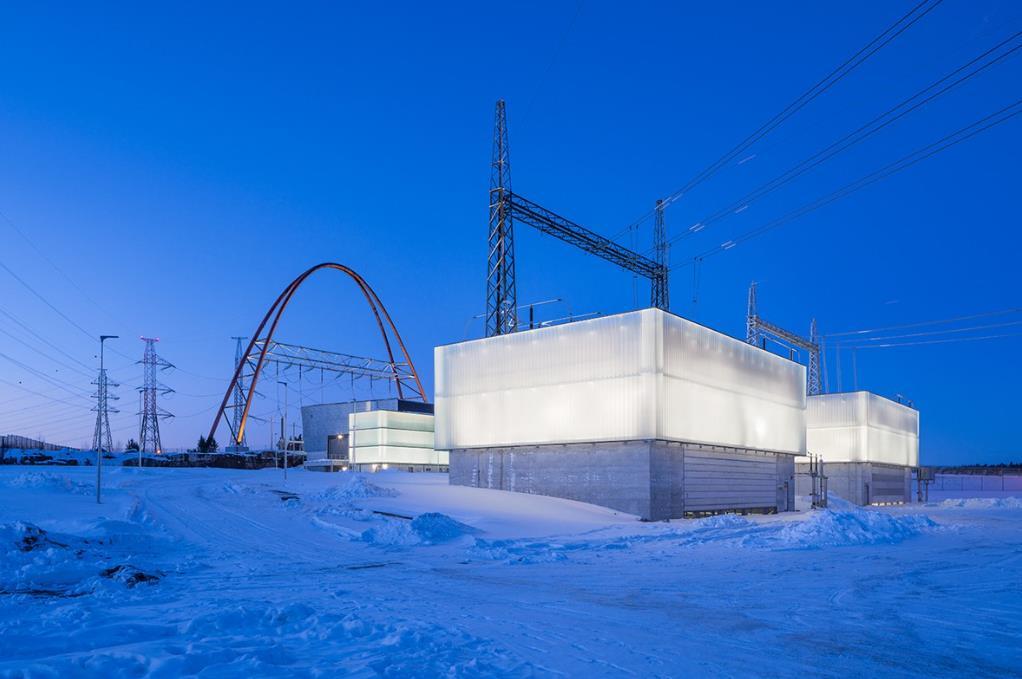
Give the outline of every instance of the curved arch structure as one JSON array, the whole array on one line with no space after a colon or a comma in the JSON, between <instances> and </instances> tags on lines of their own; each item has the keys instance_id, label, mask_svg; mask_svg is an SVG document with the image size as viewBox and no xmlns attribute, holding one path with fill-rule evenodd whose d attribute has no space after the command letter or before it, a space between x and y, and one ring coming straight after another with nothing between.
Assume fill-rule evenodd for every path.
<instances>
[{"instance_id":1,"label":"curved arch structure","mask_svg":"<svg viewBox=\"0 0 1022 679\"><path fill-rule=\"evenodd\" d=\"M254 333L243 357L249 357L257 343L261 341L262 345L247 392L238 431L232 432L234 443L239 444L243 439L252 399L272 339L284 311L299 288L312 274L324 269L334 269L346 274L358 285L374 316L386 348L388 359L392 367L398 398L405 398L405 392L427 401L420 379L398 331L385 307L373 289L357 272L342 264L326 262L312 267L293 280L280 294L267 312ZM228 402L240 379L246 361L242 359L238 364L210 430L209 437L213 437L221 419L224 415ZM411 383L406 376L399 375L394 357L392 338L396 342L411 375ZM266 337L260 338L265 328Z\"/></svg>"}]
</instances>

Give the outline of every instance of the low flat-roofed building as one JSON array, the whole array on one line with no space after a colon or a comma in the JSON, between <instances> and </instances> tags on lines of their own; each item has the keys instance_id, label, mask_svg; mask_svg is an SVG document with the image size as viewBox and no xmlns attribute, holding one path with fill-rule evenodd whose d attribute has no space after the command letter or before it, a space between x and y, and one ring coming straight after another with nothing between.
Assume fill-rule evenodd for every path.
<instances>
[{"instance_id":1,"label":"low flat-roofed building","mask_svg":"<svg viewBox=\"0 0 1022 679\"><path fill-rule=\"evenodd\" d=\"M434 416L430 414L376 410L377 411L352 413L349 417L351 467L358 471L377 471L391 469L406 471L448 471L448 451L436 451L434 445Z\"/></svg>"},{"instance_id":2,"label":"low flat-roofed building","mask_svg":"<svg viewBox=\"0 0 1022 679\"><path fill-rule=\"evenodd\" d=\"M428 414L432 417L433 409L432 404L393 398L362 400L310 405L301 407L304 448L307 456L305 468L314 471L341 471L350 468L349 416L353 413L362 413L382 410Z\"/></svg>"}]
</instances>

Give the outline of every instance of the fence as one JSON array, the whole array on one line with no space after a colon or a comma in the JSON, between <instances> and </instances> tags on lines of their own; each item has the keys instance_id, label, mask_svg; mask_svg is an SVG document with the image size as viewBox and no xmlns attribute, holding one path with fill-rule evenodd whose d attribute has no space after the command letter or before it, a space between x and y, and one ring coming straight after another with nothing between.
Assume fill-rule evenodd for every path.
<instances>
[{"instance_id":1,"label":"fence","mask_svg":"<svg viewBox=\"0 0 1022 679\"><path fill-rule=\"evenodd\" d=\"M952 491L956 492L969 491L979 491L983 492L992 491L1004 492L1013 491L1022 492L1022 475L998 475L990 474L986 475L958 474L942 474L938 473L930 487L931 492L939 492Z\"/></svg>"},{"instance_id":2,"label":"fence","mask_svg":"<svg viewBox=\"0 0 1022 679\"><path fill-rule=\"evenodd\" d=\"M52 444L22 436L14 435L5 435L0 437L0 451L12 449L53 451L68 450L76 450L68 446Z\"/></svg>"}]
</instances>

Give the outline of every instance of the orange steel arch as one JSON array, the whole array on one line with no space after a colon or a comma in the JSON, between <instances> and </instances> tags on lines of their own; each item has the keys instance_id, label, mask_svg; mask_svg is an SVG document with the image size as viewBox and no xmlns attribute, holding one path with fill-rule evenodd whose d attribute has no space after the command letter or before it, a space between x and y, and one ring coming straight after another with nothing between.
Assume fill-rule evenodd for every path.
<instances>
[{"instance_id":1,"label":"orange steel arch","mask_svg":"<svg viewBox=\"0 0 1022 679\"><path fill-rule=\"evenodd\" d=\"M249 357L255 345L271 317L273 317L259 355L245 401L244 408L237 433L232 431L236 445L242 441L252 400L271 340L283 313L297 290L308 277L321 269L334 269L346 274L358 285L373 313L385 345L389 361L393 366L395 362L390 338L386 328L392 332L414 379L416 388L423 401L428 402L416 369L396 327L378 295L358 273L343 264L328 262L311 267L293 280L280 294L267 312L254 333L243 357ZM210 430L209 437L213 437L243 370L246 360L238 364ZM395 382L399 399L404 397L401 380L396 377Z\"/></svg>"}]
</instances>

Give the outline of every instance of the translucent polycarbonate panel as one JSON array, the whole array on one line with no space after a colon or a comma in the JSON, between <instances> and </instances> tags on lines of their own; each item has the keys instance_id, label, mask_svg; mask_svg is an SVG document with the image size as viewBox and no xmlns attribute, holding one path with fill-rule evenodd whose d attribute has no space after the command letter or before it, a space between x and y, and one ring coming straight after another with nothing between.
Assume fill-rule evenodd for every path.
<instances>
[{"instance_id":1,"label":"translucent polycarbonate panel","mask_svg":"<svg viewBox=\"0 0 1022 679\"><path fill-rule=\"evenodd\" d=\"M351 446L358 447L384 445L388 445L427 448L434 449L434 432L386 428L356 429L351 438Z\"/></svg>"},{"instance_id":2,"label":"translucent polycarbonate panel","mask_svg":"<svg viewBox=\"0 0 1022 679\"><path fill-rule=\"evenodd\" d=\"M383 410L353 413L349 415L349 430L355 430L381 428L385 428L432 432L434 427L434 416L430 414L412 413Z\"/></svg>"},{"instance_id":3,"label":"translucent polycarbonate panel","mask_svg":"<svg viewBox=\"0 0 1022 679\"><path fill-rule=\"evenodd\" d=\"M800 365L718 332L676 316L660 312L655 320L662 325L661 389L658 438L793 453L805 452L805 369Z\"/></svg>"},{"instance_id":4,"label":"translucent polycarbonate panel","mask_svg":"<svg viewBox=\"0 0 1022 679\"><path fill-rule=\"evenodd\" d=\"M807 403L807 442L809 452L821 455L825 461L840 462L870 462L908 466L918 466L918 439L919 413L914 409L868 392L829 394L809 397Z\"/></svg>"},{"instance_id":5,"label":"translucent polycarbonate panel","mask_svg":"<svg viewBox=\"0 0 1022 679\"><path fill-rule=\"evenodd\" d=\"M807 397L807 426L814 429L837 427L848 427L865 426L867 414L867 392L837 393Z\"/></svg>"},{"instance_id":6,"label":"translucent polycarbonate panel","mask_svg":"<svg viewBox=\"0 0 1022 679\"><path fill-rule=\"evenodd\" d=\"M844 426L846 427L807 428L807 449L809 453L821 455L825 461L834 462L866 462L867 438L867 428L863 426Z\"/></svg>"},{"instance_id":7,"label":"translucent polycarbonate panel","mask_svg":"<svg viewBox=\"0 0 1022 679\"><path fill-rule=\"evenodd\" d=\"M395 446L376 446L359 447L352 450L351 463L356 464L378 464L399 465L404 464L427 465L440 465L447 466L449 462L449 452L422 448Z\"/></svg>"},{"instance_id":8,"label":"translucent polycarbonate panel","mask_svg":"<svg viewBox=\"0 0 1022 679\"><path fill-rule=\"evenodd\" d=\"M435 352L436 445L442 449L644 438L655 438L655 398L654 331L640 313L630 313L440 347Z\"/></svg>"},{"instance_id":9,"label":"translucent polycarbonate panel","mask_svg":"<svg viewBox=\"0 0 1022 679\"><path fill-rule=\"evenodd\" d=\"M897 432L918 435L919 419L919 412L913 408L867 392L869 425Z\"/></svg>"},{"instance_id":10,"label":"translucent polycarbonate panel","mask_svg":"<svg viewBox=\"0 0 1022 679\"><path fill-rule=\"evenodd\" d=\"M664 439L797 453L805 451L804 370L794 363L660 310L646 310L436 348L436 445L444 449L596 441Z\"/></svg>"}]
</instances>

